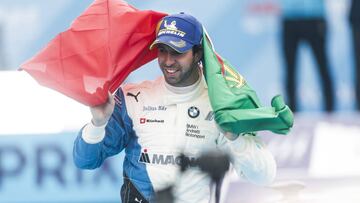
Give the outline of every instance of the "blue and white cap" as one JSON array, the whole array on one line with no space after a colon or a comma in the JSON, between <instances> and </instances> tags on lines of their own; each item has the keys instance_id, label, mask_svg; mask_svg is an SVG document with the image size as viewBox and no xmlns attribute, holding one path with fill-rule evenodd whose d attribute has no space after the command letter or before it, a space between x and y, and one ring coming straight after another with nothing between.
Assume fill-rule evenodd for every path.
<instances>
[{"instance_id":1,"label":"blue and white cap","mask_svg":"<svg viewBox=\"0 0 360 203\"><path fill-rule=\"evenodd\" d=\"M152 49L154 45L161 43L169 46L178 52L183 53L191 49L195 45L200 45L201 43L203 31L201 23L197 19L190 15L183 13L178 13L180 14L175 14L164 17L159 23L156 32L157 37L155 41L151 44L150 49Z\"/></svg>"}]
</instances>

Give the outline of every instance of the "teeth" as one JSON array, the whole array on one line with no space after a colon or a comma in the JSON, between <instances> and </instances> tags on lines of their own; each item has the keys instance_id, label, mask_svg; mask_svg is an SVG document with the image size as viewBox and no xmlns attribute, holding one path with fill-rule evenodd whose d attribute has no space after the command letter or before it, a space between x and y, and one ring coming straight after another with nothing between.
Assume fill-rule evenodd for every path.
<instances>
[{"instance_id":1,"label":"teeth","mask_svg":"<svg viewBox=\"0 0 360 203\"><path fill-rule=\"evenodd\" d=\"M171 73L175 73L177 71L174 69L166 69L167 72Z\"/></svg>"}]
</instances>

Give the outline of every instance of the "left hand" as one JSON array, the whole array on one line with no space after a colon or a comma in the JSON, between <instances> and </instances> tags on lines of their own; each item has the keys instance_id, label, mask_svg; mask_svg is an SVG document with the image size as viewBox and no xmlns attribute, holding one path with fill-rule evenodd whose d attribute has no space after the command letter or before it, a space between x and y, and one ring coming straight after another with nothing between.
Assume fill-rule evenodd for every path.
<instances>
[{"instance_id":1,"label":"left hand","mask_svg":"<svg viewBox=\"0 0 360 203\"><path fill-rule=\"evenodd\" d=\"M231 140L231 141L236 139L239 135L235 134L231 132L224 132L224 136L228 139Z\"/></svg>"}]
</instances>

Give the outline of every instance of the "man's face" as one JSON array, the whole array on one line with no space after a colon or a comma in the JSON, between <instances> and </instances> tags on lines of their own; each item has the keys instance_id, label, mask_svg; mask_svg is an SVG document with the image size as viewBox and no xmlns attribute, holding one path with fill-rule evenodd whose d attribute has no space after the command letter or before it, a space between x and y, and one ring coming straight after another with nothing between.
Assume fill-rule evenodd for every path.
<instances>
[{"instance_id":1,"label":"man's face","mask_svg":"<svg viewBox=\"0 0 360 203\"><path fill-rule=\"evenodd\" d=\"M168 46L163 44L157 44L158 52L158 62L167 83L173 86L180 87L188 86L194 84L198 80L199 76L198 66L197 64L196 55L194 55L192 49L184 53L180 53L175 51L175 50Z\"/></svg>"}]
</instances>

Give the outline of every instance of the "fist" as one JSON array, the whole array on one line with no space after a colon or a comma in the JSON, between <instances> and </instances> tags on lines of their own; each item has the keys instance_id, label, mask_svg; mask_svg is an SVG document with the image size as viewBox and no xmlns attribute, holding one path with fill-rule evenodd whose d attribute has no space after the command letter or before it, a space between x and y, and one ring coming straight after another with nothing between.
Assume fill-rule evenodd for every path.
<instances>
[{"instance_id":1,"label":"fist","mask_svg":"<svg viewBox=\"0 0 360 203\"><path fill-rule=\"evenodd\" d=\"M113 112L115 104L114 96L109 92L108 93L108 98L106 102L97 106L91 107L90 106L90 110L92 115L92 121L93 125L97 126L101 126L107 123L111 116Z\"/></svg>"}]
</instances>

